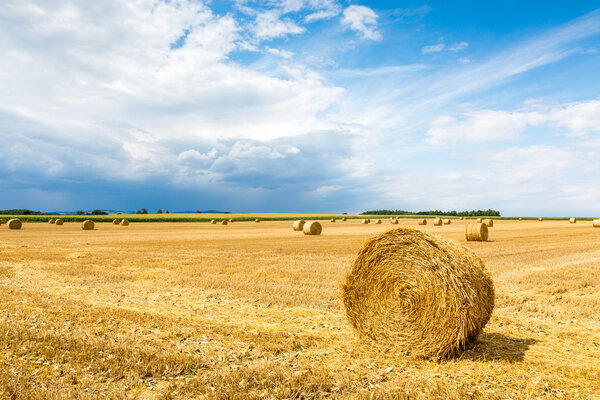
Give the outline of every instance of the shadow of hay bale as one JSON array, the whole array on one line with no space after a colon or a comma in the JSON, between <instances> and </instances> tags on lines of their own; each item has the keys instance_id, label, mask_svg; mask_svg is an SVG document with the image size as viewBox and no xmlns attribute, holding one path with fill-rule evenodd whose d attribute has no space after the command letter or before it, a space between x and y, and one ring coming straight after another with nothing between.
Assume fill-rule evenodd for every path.
<instances>
[{"instance_id":1,"label":"shadow of hay bale","mask_svg":"<svg viewBox=\"0 0 600 400\"><path fill-rule=\"evenodd\" d=\"M520 362L524 360L524 355L531 345L537 344L538 340L531 338L519 338L507 336L505 334L482 332L474 343L469 344L467 349L458 357L475 361L485 361L500 360L512 362Z\"/></svg>"}]
</instances>

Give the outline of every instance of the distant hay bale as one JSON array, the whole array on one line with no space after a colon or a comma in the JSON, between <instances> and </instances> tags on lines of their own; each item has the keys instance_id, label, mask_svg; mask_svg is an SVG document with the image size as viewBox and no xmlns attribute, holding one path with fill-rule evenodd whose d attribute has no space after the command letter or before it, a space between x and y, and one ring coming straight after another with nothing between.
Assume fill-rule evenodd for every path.
<instances>
[{"instance_id":1,"label":"distant hay bale","mask_svg":"<svg viewBox=\"0 0 600 400\"><path fill-rule=\"evenodd\" d=\"M418 221L418 225L427 225L427 221L426 219L422 219Z\"/></svg>"},{"instance_id":2,"label":"distant hay bale","mask_svg":"<svg viewBox=\"0 0 600 400\"><path fill-rule=\"evenodd\" d=\"M61 219L56 219L55 221L55 225L62 226L63 224L63 220Z\"/></svg>"},{"instance_id":3,"label":"distant hay bale","mask_svg":"<svg viewBox=\"0 0 600 400\"><path fill-rule=\"evenodd\" d=\"M569 219L570 224L571 223L575 223L577 222L576 218L572 217Z\"/></svg>"},{"instance_id":4,"label":"distant hay bale","mask_svg":"<svg viewBox=\"0 0 600 400\"><path fill-rule=\"evenodd\" d=\"M335 218L331 218L330 221L331 222L336 222L336 219Z\"/></svg>"},{"instance_id":5,"label":"distant hay bale","mask_svg":"<svg viewBox=\"0 0 600 400\"><path fill-rule=\"evenodd\" d=\"M523 221L523 218L521 217L518 218L519 221Z\"/></svg>"},{"instance_id":6,"label":"distant hay bale","mask_svg":"<svg viewBox=\"0 0 600 400\"><path fill-rule=\"evenodd\" d=\"M477 221L479 223L483 222L482 221L482 218L477 218L476 222Z\"/></svg>"},{"instance_id":7,"label":"distant hay bale","mask_svg":"<svg viewBox=\"0 0 600 400\"><path fill-rule=\"evenodd\" d=\"M346 222L347 220L346 216L345 218L344 216L342 219L342 222Z\"/></svg>"},{"instance_id":8,"label":"distant hay bale","mask_svg":"<svg viewBox=\"0 0 600 400\"><path fill-rule=\"evenodd\" d=\"M543 221L543 219L544 218L540 217L539 216L538 221L542 222L540 221Z\"/></svg>"},{"instance_id":9,"label":"distant hay bale","mask_svg":"<svg viewBox=\"0 0 600 400\"><path fill-rule=\"evenodd\" d=\"M82 229L85 230L93 230L95 227L95 223L91 220L85 220L82 224Z\"/></svg>"},{"instance_id":10,"label":"distant hay bale","mask_svg":"<svg viewBox=\"0 0 600 400\"><path fill-rule=\"evenodd\" d=\"M447 225L451 224L451 220L449 219L444 219L443 222L443 224L447 224Z\"/></svg>"},{"instance_id":11,"label":"distant hay bale","mask_svg":"<svg viewBox=\"0 0 600 400\"><path fill-rule=\"evenodd\" d=\"M114 219L112 222L113 225L118 225L120 224L120 220L118 219Z\"/></svg>"},{"instance_id":12,"label":"distant hay bale","mask_svg":"<svg viewBox=\"0 0 600 400\"><path fill-rule=\"evenodd\" d=\"M433 225L436 226L441 226L443 222L442 219L438 218L435 218L433 221Z\"/></svg>"},{"instance_id":13,"label":"distant hay bale","mask_svg":"<svg viewBox=\"0 0 600 400\"><path fill-rule=\"evenodd\" d=\"M210 222L212 223L210 224L215 224L218 222L214 219L213 218Z\"/></svg>"},{"instance_id":14,"label":"distant hay bale","mask_svg":"<svg viewBox=\"0 0 600 400\"><path fill-rule=\"evenodd\" d=\"M367 219L367 223L370 223L372 221L369 219Z\"/></svg>"},{"instance_id":15,"label":"distant hay bale","mask_svg":"<svg viewBox=\"0 0 600 400\"><path fill-rule=\"evenodd\" d=\"M123 219L120 223L121 226L129 226L129 221L127 219Z\"/></svg>"},{"instance_id":16,"label":"distant hay bale","mask_svg":"<svg viewBox=\"0 0 600 400\"><path fill-rule=\"evenodd\" d=\"M3 218L1 219L0 220L0 225L5 224L7 224L7 220Z\"/></svg>"},{"instance_id":17,"label":"distant hay bale","mask_svg":"<svg viewBox=\"0 0 600 400\"><path fill-rule=\"evenodd\" d=\"M600 227L600 219L594 219L593 222L593 227Z\"/></svg>"},{"instance_id":18,"label":"distant hay bale","mask_svg":"<svg viewBox=\"0 0 600 400\"><path fill-rule=\"evenodd\" d=\"M369 220L367 219L362 219L361 222L361 224L368 224L369 222Z\"/></svg>"},{"instance_id":19,"label":"distant hay bale","mask_svg":"<svg viewBox=\"0 0 600 400\"><path fill-rule=\"evenodd\" d=\"M322 231L322 227L320 223L317 221L310 221L306 223L305 223L303 227L303 231L305 235L320 235Z\"/></svg>"},{"instance_id":20,"label":"distant hay bale","mask_svg":"<svg viewBox=\"0 0 600 400\"><path fill-rule=\"evenodd\" d=\"M260 223L261 220L257 218L255 219L255 223Z\"/></svg>"},{"instance_id":21,"label":"distant hay bale","mask_svg":"<svg viewBox=\"0 0 600 400\"><path fill-rule=\"evenodd\" d=\"M375 222L375 224L381 224L382 223L381 219L376 219Z\"/></svg>"},{"instance_id":22,"label":"distant hay bale","mask_svg":"<svg viewBox=\"0 0 600 400\"><path fill-rule=\"evenodd\" d=\"M293 224L293 230L296 231L302 231L304 226L306 222L307 221L301 220L295 220Z\"/></svg>"},{"instance_id":23,"label":"distant hay bale","mask_svg":"<svg viewBox=\"0 0 600 400\"><path fill-rule=\"evenodd\" d=\"M494 223L492 219L485 219L481 222L484 223L489 229L489 227L493 227Z\"/></svg>"},{"instance_id":24,"label":"distant hay bale","mask_svg":"<svg viewBox=\"0 0 600 400\"><path fill-rule=\"evenodd\" d=\"M22 225L22 223L19 218L16 218L8 220L7 225L8 225L8 229L14 230L18 230L21 229Z\"/></svg>"},{"instance_id":25,"label":"distant hay bale","mask_svg":"<svg viewBox=\"0 0 600 400\"><path fill-rule=\"evenodd\" d=\"M465 234L467 241L487 241L488 237L488 226L483 223L470 223L466 225Z\"/></svg>"},{"instance_id":26,"label":"distant hay bale","mask_svg":"<svg viewBox=\"0 0 600 400\"><path fill-rule=\"evenodd\" d=\"M55 224L56 220L54 219L49 219L48 223L51 224Z\"/></svg>"},{"instance_id":27,"label":"distant hay bale","mask_svg":"<svg viewBox=\"0 0 600 400\"><path fill-rule=\"evenodd\" d=\"M397 224L399 223L398 219L391 219L390 222L392 224Z\"/></svg>"},{"instance_id":28,"label":"distant hay bale","mask_svg":"<svg viewBox=\"0 0 600 400\"><path fill-rule=\"evenodd\" d=\"M226 220L222 220L221 223L223 225L228 225L228 221Z\"/></svg>"},{"instance_id":29,"label":"distant hay bale","mask_svg":"<svg viewBox=\"0 0 600 400\"><path fill-rule=\"evenodd\" d=\"M229 220L230 223L233 223L234 221L231 217Z\"/></svg>"},{"instance_id":30,"label":"distant hay bale","mask_svg":"<svg viewBox=\"0 0 600 400\"><path fill-rule=\"evenodd\" d=\"M493 282L481 259L471 251L458 243L411 228L400 227L378 235L368 240L359 251L343 286L343 300L348 320L362 338L370 339L388 349L419 357L445 357L459 353L468 342L473 342L489 320L493 310L495 297Z\"/></svg>"}]
</instances>

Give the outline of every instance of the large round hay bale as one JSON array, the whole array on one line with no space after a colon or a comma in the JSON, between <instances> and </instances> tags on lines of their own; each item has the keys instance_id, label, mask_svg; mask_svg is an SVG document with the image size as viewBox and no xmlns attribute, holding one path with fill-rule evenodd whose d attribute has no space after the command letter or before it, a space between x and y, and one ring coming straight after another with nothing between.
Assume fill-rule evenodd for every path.
<instances>
[{"instance_id":1,"label":"large round hay bale","mask_svg":"<svg viewBox=\"0 0 600 400\"><path fill-rule=\"evenodd\" d=\"M295 220L293 224L293 230L296 231L302 231L304 226L306 222L307 221L301 220Z\"/></svg>"},{"instance_id":2,"label":"large round hay bale","mask_svg":"<svg viewBox=\"0 0 600 400\"><path fill-rule=\"evenodd\" d=\"M451 220L449 219L444 219L443 222L443 224L447 224L447 225L451 224Z\"/></svg>"},{"instance_id":3,"label":"large round hay bale","mask_svg":"<svg viewBox=\"0 0 600 400\"><path fill-rule=\"evenodd\" d=\"M55 221L55 225L62 226L63 224L63 220L61 219L56 219Z\"/></svg>"},{"instance_id":4,"label":"large round hay bale","mask_svg":"<svg viewBox=\"0 0 600 400\"><path fill-rule=\"evenodd\" d=\"M91 220L85 220L82 224L82 229L85 230L93 230L95 227L95 223Z\"/></svg>"},{"instance_id":5,"label":"large round hay bale","mask_svg":"<svg viewBox=\"0 0 600 400\"><path fill-rule=\"evenodd\" d=\"M7 224L7 220L3 218L1 218L0 221L0 225L5 224Z\"/></svg>"},{"instance_id":6,"label":"large round hay bale","mask_svg":"<svg viewBox=\"0 0 600 400\"><path fill-rule=\"evenodd\" d=\"M21 229L22 225L22 223L19 218L16 218L8 220L7 225L8 225L8 229L14 230L18 230Z\"/></svg>"},{"instance_id":7,"label":"large round hay bale","mask_svg":"<svg viewBox=\"0 0 600 400\"><path fill-rule=\"evenodd\" d=\"M575 223L577 222L576 218L572 217L569 219L570 224L571 223Z\"/></svg>"},{"instance_id":8,"label":"large round hay bale","mask_svg":"<svg viewBox=\"0 0 600 400\"><path fill-rule=\"evenodd\" d=\"M600 219L594 219L593 222L593 227L600 227Z\"/></svg>"},{"instance_id":9,"label":"large round hay bale","mask_svg":"<svg viewBox=\"0 0 600 400\"><path fill-rule=\"evenodd\" d=\"M543 218L542 217L538 217L538 221L541 221L539 222L543 221Z\"/></svg>"},{"instance_id":10,"label":"large round hay bale","mask_svg":"<svg viewBox=\"0 0 600 400\"><path fill-rule=\"evenodd\" d=\"M493 221L492 219L485 219L481 222L483 223L488 227L493 227L494 222Z\"/></svg>"},{"instance_id":11,"label":"large round hay bale","mask_svg":"<svg viewBox=\"0 0 600 400\"><path fill-rule=\"evenodd\" d=\"M55 224L56 220L54 219L49 219L48 223L51 224Z\"/></svg>"},{"instance_id":12,"label":"large round hay bale","mask_svg":"<svg viewBox=\"0 0 600 400\"><path fill-rule=\"evenodd\" d=\"M215 224L218 222L214 219L213 218L210 222L212 223L210 224Z\"/></svg>"},{"instance_id":13,"label":"large round hay bale","mask_svg":"<svg viewBox=\"0 0 600 400\"><path fill-rule=\"evenodd\" d=\"M113 225L118 225L120 224L120 220L118 219L114 219L112 222Z\"/></svg>"},{"instance_id":14,"label":"large round hay bale","mask_svg":"<svg viewBox=\"0 0 600 400\"><path fill-rule=\"evenodd\" d=\"M488 235L488 226L483 223L470 223L466 225L465 234L467 241L487 241Z\"/></svg>"},{"instance_id":15,"label":"large round hay bale","mask_svg":"<svg viewBox=\"0 0 600 400\"><path fill-rule=\"evenodd\" d=\"M426 219L422 219L418 221L418 225L427 225L427 221Z\"/></svg>"},{"instance_id":16,"label":"large round hay bale","mask_svg":"<svg viewBox=\"0 0 600 400\"><path fill-rule=\"evenodd\" d=\"M322 231L322 227L320 223L317 221L310 221L306 223L305 223L303 227L303 231L305 235L320 235Z\"/></svg>"},{"instance_id":17,"label":"large round hay bale","mask_svg":"<svg viewBox=\"0 0 600 400\"><path fill-rule=\"evenodd\" d=\"M226 220L222 220L221 223L223 225L228 225L228 221Z\"/></svg>"},{"instance_id":18,"label":"large round hay bale","mask_svg":"<svg viewBox=\"0 0 600 400\"><path fill-rule=\"evenodd\" d=\"M369 222L369 220L367 219L362 219L361 222L361 224L368 224Z\"/></svg>"},{"instance_id":19,"label":"large round hay bale","mask_svg":"<svg viewBox=\"0 0 600 400\"><path fill-rule=\"evenodd\" d=\"M494 306L495 295L493 282L481 259L470 250L455 242L414 229L401 227L381 234L368 240L358 253L343 286L343 300L349 321L361 337L371 339L390 350L421 357L443 357L455 354L465 347L466 343L474 340L489 320Z\"/></svg>"},{"instance_id":20,"label":"large round hay bale","mask_svg":"<svg viewBox=\"0 0 600 400\"><path fill-rule=\"evenodd\" d=\"M441 226L443 222L442 223L442 219L439 218L435 218L433 221L433 225L436 226Z\"/></svg>"},{"instance_id":21,"label":"large round hay bale","mask_svg":"<svg viewBox=\"0 0 600 400\"><path fill-rule=\"evenodd\" d=\"M382 223L381 219L376 219L375 222L375 224L381 224Z\"/></svg>"},{"instance_id":22,"label":"large round hay bale","mask_svg":"<svg viewBox=\"0 0 600 400\"><path fill-rule=\"evenodd\" d=\"M255 221L255 223L260 223L260 219L256 218Z\"/></svg>"},{"instance_id":23,"label":"large round hay bale","mask_svg":"<svg viewBox=\"0 0 600 400\"><path fill-rule=\"evenodd\" d=\"M121 219L120 225L123 226L129 226L129 221L127 219L123 219L122 221Z\"/></svg>"}]
</instances>

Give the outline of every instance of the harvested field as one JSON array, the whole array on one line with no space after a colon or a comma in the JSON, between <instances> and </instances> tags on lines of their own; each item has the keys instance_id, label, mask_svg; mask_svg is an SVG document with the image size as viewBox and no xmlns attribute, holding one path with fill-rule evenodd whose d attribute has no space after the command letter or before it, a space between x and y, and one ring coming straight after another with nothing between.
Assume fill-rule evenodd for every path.
<instances>
[{"instance_id":1,"label":"harvested field","mask_svg":"<svg viewBox=\"0 0 600 400\"><path fill-rule=\"evenodd\" d=\"M495 309L479 340L458 357L440 361L402 357L360 341L347 320L341 300L341 282L365 239L392 228L388 225L361 224L359 219L328 225L320 236L307 236L291 230L289 221L269 221L261 217L261 223L237 222L225 228L207 223L134 223L126 230L109 222L97 222L95 231L81 233L81 222L67 222L59 229L47 223L25 222L19 231L0 226L0 398L260 398L313 398L508 399L596 399L600 391L600 233L590 222L573 224L553 220L496 221L488 242L466 242L465 221L455 220L451 225L418 227L424 231L459 241L482 258L494 280L496 295ZM417 226L417 219L401 219L400 226Z\"/></svg>"}]
</instances>

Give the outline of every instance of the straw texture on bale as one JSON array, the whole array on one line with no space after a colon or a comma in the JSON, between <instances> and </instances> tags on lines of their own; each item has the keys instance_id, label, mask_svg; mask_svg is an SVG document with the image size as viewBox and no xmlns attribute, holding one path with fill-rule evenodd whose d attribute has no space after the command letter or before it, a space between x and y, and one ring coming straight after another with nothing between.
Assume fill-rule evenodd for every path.
<instances>
[{"instance_id":1,"label":"straw texture on bale","mask_svg":"<svg viewBox=\"0 0 600 400\"><path fill-rule=\"evenodd\" d=\"M218 222L214 219L212 219L211 222L211 224L215 224Z\"/></svg>"},{"instance_id":2,"label":"straw texture on bale","mask_svg":"<svg viewBox=\"0 0 600 400\"><path fill-rule=\"evenodd\" d=\"M382 223L381 219L376 219L375 222L375 224L381 224Z\"/></svg>"},{"instance_id":3,"label":"straw texture on bale","mask_svg":"<svg viewBox=\"0 0 600 400\"><path fill-rule=\"evenodd\" d=\"M466 225L465 231L466 241L487 241L488 237L488 226L483 223L470 223Z\"/></svg>"},{"instance_id":4,"label":"straw texture on bale","mask_svg":"<svg viewBox=\"0 0 600 400\"><path fill-rule=\"evenodd\" d=\"M489 227L493 227L494 222L493 221L492 219L485 219L481 222L488 226Z\"/></svg>"},{"instance_id":5,"label":"straw texture on bale","mask_svg":"<svg viewBox=\"0 0 600 400\"><path fill-rule=\"evenodd\" d=\"M436 226L441 226L442 224L442 220L439 218L435 218L433 221L433 225Z\"/></svg>"},{"instance_id":6,"label":"straw texture on bale","mask_svg":"<svg viewBox=\"0 0 600 400\"><path fill-rule=\"evenodd\" d=\"M118 219L114 219L112 222L113 225L118 225L120 222L120 220Z\"/></svg>"},{"instance_id":7,"label":"straw texture on bale","mask_svg":"<svg viewBox=\"0 0 600 400\"><path fill-rule=\"evenodd\" d=\"M61 219L56 219L55 221L55 225L57 225L62 226L63 224L63 220Z\"/></svg>"},{"instance_id":8,"label":"straw texture on bale","mask_svg":"<svg viewBox=\"0 0 600 400\"><path fill-rule=\"evenodd\" d=\"M427 225L427 220L425 219L420 220L418 221L418 225Z\"/></svg>"},{"instance_id":9,"label":"straw texture on bale","mask_svg":"<svg viewBox=\"0 0 600 400\"><path fill-rule=\"evenodd\" d=\"M55 224L56 220L55 222L55 219L51 219L47 222L50 224Z\"/></svg>"},{"instance_id":10,"label":"straw texture on bale","mask_svg":"<svg viewBox=\"0 0 600 400\"><path fill-rule=\"evenodd\" d=\"M1 220L0 218L0 225L5 224L7 224L7 220L2 218Z\"/></svg>"},{"instance_id":11,"label":"straw texture on bale","mask_svg":"<svg viewBox=\"0 0 600 400\"><path fill-rule=\"evenodd\" d=\"M593 222L593 227L600 227L600 219L594 219Z\"/></svg>"},{"instance_id":12,"label":"straw texture on bale","mask_svg":"<svg viewBox=\"0 0 600 400\"><path fill-rule=\"evenodd\" d=\"M224 225L228 225L228 221L226 220L224 220L220 222L222 223L220 224Z\"/></svg>"},{"instance_id":13,"label":"straw texture on bale","mask_svg":"<svg viewBox=\"0 0 600 400\"><path fill-rule=\"evenodd\" d=\"M129 226L129 221L127 219L123 219L122 221L121 219L120 225L123 226Z\"/></svg>"},{"instance_id":14,"label":"straw texture on bale","mask_svg":"<svg viewBox=\"0 0 600 400\"><path fill-rule=\"evenodd\" d=\"M306 222L307 221L301 220L295 220L293 224L293 230L296 231L302 231L304 226Z\"/></svg>"},{"instance_id":15,"label":"straw texture on bale","mask_svg":"<svg viewBox=\"0 0 600 400\"><path fill-rule=\"evenodd\" d=\"M538 221L543 221L543 219L544 218L540 217L539 216Z\"/></svg>"},{"instance_id":16,"label":"straw texture on bale","mask_svg":"<svg viewBox=\"0 0 600 400\"><path fill-rule=\"evenodd\" d=\"M316 221L310 221L306 223L305 223L303 227L303 231L305 235L320 235L322 231L322 227L320 223Z\"/></svg>"},{"instance_id":17,"label":"straw texture on bale","mask_svg":"<svg viewBox=\"0 0 600 400\"><path fill-rule=\"evenodd\" d=\"M569 220L570 223L575 223L577 222L576 218L571 217Z\"/></svg>"},{"instance_id":18,"label":"straw texture on bale","mask_svg":"<svg viewBox=\"0 0 600 400\"><path fill-rule=\"evenodd\" d=\"M17 230L21 229L22 225L22 222L17 218L13 219L11 219L7 222L8 228L9 229Z\"/></svg>"},{"instance_id":19,"label":"straw texture on bale","mask_svg":"<svg viewBox=\"0 0 600 400\"><path fill-rule=\"evenodd\" d=\"M85 220L82 224L82 229L85 230L93 230L95 227L95 223L91 220Z\"/></svg>"},{"instance_id":20,"label":"straw texture on bale","mask_svg":"<svg viewBox=\"0 0 600 400\"><path fill-rule=\"evenodd\" d=\"M443 222L443 224L449 224L447 225L451 224L451 220L449 219L444 219Z\"/></svg>"},{"instance_id":21,"label":"straw texture on bale","mask_svg":"<svg viewBox=\"0 0 600 400\"><path fill-rule=\"evenodd\" d=\"M343 286L343 300L349 321L361 337L370 339L392 351L396 351L418 357L445 357L459 353L467 343L474 340L489 320L494 306L494 284L481 259L468 249L454 241L431 235L415 229L401 227L383 233L368 240L358 253Z\"/></svg>"}]
</instances>

